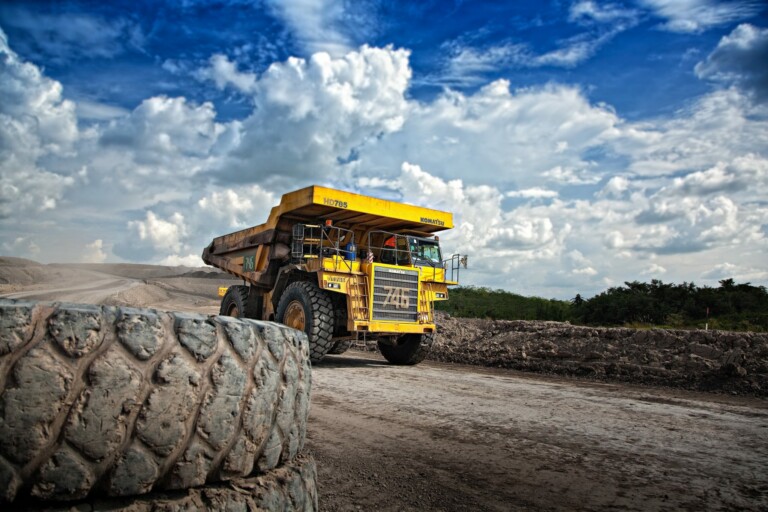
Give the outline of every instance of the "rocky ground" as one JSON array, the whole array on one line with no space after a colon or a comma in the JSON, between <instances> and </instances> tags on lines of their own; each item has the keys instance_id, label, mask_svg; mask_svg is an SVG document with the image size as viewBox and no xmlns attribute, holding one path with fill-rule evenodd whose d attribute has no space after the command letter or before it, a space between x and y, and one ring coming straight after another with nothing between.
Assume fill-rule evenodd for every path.
<instances>
[{"instance_id":1,"label":"rocky ground","mask_svg":"<svg viewBox=\"0 0 768 512\"><path fill-rule=\"evenodd\" d=\"M556 322L488 320L456 318L438 312L438 335L429 358L438 361L506 368L540 373L575 376L603 380L670 386L699 390L768 396L768 333L743 333L719 331L609 328L585 327Z\"/></svg>"}]
</instances>

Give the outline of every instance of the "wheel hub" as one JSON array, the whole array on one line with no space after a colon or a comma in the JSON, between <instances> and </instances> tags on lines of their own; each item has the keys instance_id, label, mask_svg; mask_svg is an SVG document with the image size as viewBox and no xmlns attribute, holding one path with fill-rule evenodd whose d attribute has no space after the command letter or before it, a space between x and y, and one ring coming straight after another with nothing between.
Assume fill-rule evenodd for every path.
<instances>
[{"instance_id":1,"label":"wheel hub","mask_svg":"<svg viewBox=\"0 0 768 512\"><path fill-rule=\"evenodd\" d=\"M305 331L306 321L303 305L298 301L292 301L286 309L283 321L284 324L295 329Z\"/></svg>"}]
</instances>

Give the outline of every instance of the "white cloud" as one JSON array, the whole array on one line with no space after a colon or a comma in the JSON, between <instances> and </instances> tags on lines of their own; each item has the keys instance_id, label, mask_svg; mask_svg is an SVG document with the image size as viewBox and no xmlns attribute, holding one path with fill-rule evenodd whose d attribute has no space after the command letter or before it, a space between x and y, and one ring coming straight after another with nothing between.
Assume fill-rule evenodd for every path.
<instances>
[{"instance_id":1,"label":"white cloud","mask_svg":"<svg viewBox=\"0 0 768 512\"><path fill-rule=\"evenodd\" d=\"M731 278L738 282L746 282L765 281L768 277L768 270L746 267L727 262L715 265L710 269L702 273L701 277L710 280L721 280Z\"/></svg>"},{"instance_id":2,"label":"white cloud","mask_svg":"<svg viewBox=\"0 0 768 512\"><path fill-rule=\"evenodd\" d=\"M657 16L668 20L659 27L672 32L679 32L683 33L698 32L717 26L748 18L758 13L761 9L760 2L749 0L731 0L722 2L717 0L640 0L640 4L648 8Z\"/></svg>"},{"instance_id":3,"label":"white cloud","mask_svg":"<svg viewBox=\"0 0 768 512\"><path fill-rule=\"evenodd\" d=\"M202 80L209 80L213 81L218 89L223 89L229 85L244 94L253 94L256 89L256 82L257 78L254 73L238 71L236 62L231 62L227 56L220 54L213 54L209 60L209 66L199 69L194 73L196 77Z\"/></svg>"},{"instance_id":4,"label":"white cloud","mask_svg":"<svg viewBox=\"0 0 768 512\"><path fill-rule=\"evenodd\" d=\"M2 247L4 254L12 256L33 258L40 253L40 247L36 244L34 240L26 236L19 236L12 240L9 240L2 243Z\"/></svg>"},{"instance_id":5,"label":"white cloud","mask_svg":"<svg viewBox=\"0 0 768 512\"><path fill-rule=\"evenodd\" d=\"M729 84L735 84L754 95L755 99L760 102L768 100L768 66L764 63L768 62L768 29L759 28L749 24L740 24L731 33L722 38L713 52L703 61L698 63L694 69L699 78Z\"/></svg>"},{"instance_id":6,"label":"white cloud","mask_svg":"<svg viewBox=\"0 0 768 512\"><path fill-rule=\"evenodd\" d=\"M265 0L266 4L277 18L281 19L309 53L325 52L335 57L339 57L352 50L356 46L354 34L372 30L373 21L371 11L375 10L375 5L368 2L345 2L337 0Z\"/></svg>"},{"instance_id":7,"label":"white cloud","mask_svg":"<svg viewBox=\"0 0 768 512\"><path fill-rule=\"evenodd\" d=\"M573 22L590 23L613 23L623 21L629 21L635 23L640 13L634 9L628 9L618 4L610 3L598 3L591 0L580 0L573 3L569 10L569 20Z\"/></svg>"},{"instance_id":8,"label":"white cloud","mask_svg":"<svg viewBox=\"0 0 768 512\"><path fill-rule=\"evenodd\" d=\"M23 31L31 36L32 40L28 49L32 52L45 55L55 62L69 62L84 58L109 58L131 49L142 51L145 43L145 37L139 25L127 19L105 19L84 13L72 12L63 12L52 14L43 13L36 9L27 9L24 5L6 8L5 22Z\"/></svg>"},{"instance_id":9,"label":"white cloud","mask_svg":"<svg viewBox=\"0 0 768 512\"><path fill-rule=\"evenodd\" d=\"M49 171L41 166L42 160L50 156L65 156L71 151L79 136L74 103L63 98L61 84L44 76L35 65L21 61L16 53L9 47L6 35L0 29L0 98L0 201L0 218L20 218L26 215L56 208L65 190L74 183L74 178Z\"/></svg>"},{"instance_id":10,"label":"white cloud","mask_svg":"<svg viewBox=\"0 0 768 512\"><path fill-rule=\"evenodd\" d=\"M613 176L608 181L603 188L598 194L597 196L618 198L622 197L628 190L630 186L630 182L628 178L624 176Z\"/></svg>"},{"instance_id":11,"label":"white cloud","mask_svg":"<svg viewBox=\"0 0 768 512\"><path fill-rule=\"evenodd\" d=\"M768 145L768 117L756 114L748 97L732 88L713 92L700 98L692 105L669 119L663 119L654 124L640 123L623 131L613 144L616 150L630 156L632 160L628 170L633 173L646 176L661 176L708 168L719 162L729 162L750 153L763 152Z\"/></svg>"},{"instance_id":12,"label":"white cloud","mask_svg":"<svg viewBox=\"0 0 768 512\"><path fill-rule=\"evenodd\" d=\"M238 143L224 167L237 172L241 181L312 179L333 174L339 162L347 159L363 145L379 136L400 130L409 111L405 93L411 76L408 51L364 46L357 52L352 52L339 59L334 59L323 53L314 54L309 60L291 58L283 63L272 64L256 82L255 108L251 116L242 122L239 132Z\"/></svg>"},{"instance_id":13,"label":"white cloud","mask_svg":"<svg viewBox=\"0 0 768 512\"><path fill-rule=\"evenodd\" d=\"M558 193L552 190L548 190L540 187L535 187L527 189L512 191L505 193L506 197L515 198L540 198L553 198L558 197Z\"/></svg>"},{"instance_id":14,"label":"white cloud","mask_svg":"<svg viewBox=\"0 0 768 512\"><path fill-rule=\"evenodd\" d=\"M160 218L152 211L147 211L145 220L132 221L128 222L128 229L134 232L140 241L147 241L155 251L168 251L179 252L182 248L182 242L188 234L183 215L177 212L171 215L167 221Z\"/></svg>"},{"instance_id":15,"label":"white cloud","mask_svg":"<svg viewBox=\"0 0 768 512\"><path fill-rule=\"evenodd\" d=\"M651 277L655 277L663 274L667 272L667 271L664 267L657 264L652 264L640 273L643 275Z\"/></svg>"},{"instance_id":16,"label":"white cloud","mask_svg":"<svg viewBox=\"0 0 768 512\"><path fill-rule=\"evenodd\" d=\"M227 189L220 191L215 191L200 199L197 204L199 210L205 217L209 225L213 219L225 221L223 228L229 229L242 228L260 223L265 220L272 206L277 204L280 200L272 193L266 191L256 184L239 190Z\"/></svg>"},{"instance_id":17,"label":"white cloud","mask_svg":"<svg viewBox=\"0 0 768 512\"><path fill-rule=\"evenodd\" d=\"M461 177L472 183L513 183L520 189L539 187L550 190L565 183L596 183L608 169L598 169L585 155L589 150L603 147L619 135L621 121L610 108L590 104L578 88L558 85L510 90L508 81L498 80L469 95L454 91L447 91L428 104L414 105L401 129L368 145L360 151L359 169L366 169L366 174L385 176L398 168L402 160L417 162L424 168L439 169L440 176L449 180Z\"/></svg>"},{"instance_id":18,"label":"white cloud","mask_svg":"<svg viewBox=\"0 0 768 512\"><path fill-rule=\"evenodd\" d=\"M81 261L85 263L103 263L107 260L107 255L104 251L103 241L100 238L90 243L85 245L84 252Z\"/></svg>"},{"instance_id":19,"label":"white cloud","mask_svg":"<svg viewBox=\"0 0 768 512\"><path fill-rule=\"evenodd\" d=\"M572 37L556 41L556 48L546 51L541 51L534 48L529 44L512 41L493 45L478 46L459 38L442 45L444 50L449 56L445 71L441 76L428 78L425 82L451 86L465 86L483 83L483 75L501 68L528 68L551 67L574 68L591 58L599 49L610 41L617 35L637 25L640 20L640 14L637 10L625 8L616 4L600 4L587 0L573 2L570 8L568 18L570 22L580 24L584 31Z\"/></svg>"},{"instance_id":20,"label":"white cloud","mask_svg":"<svg viewBox=\"0 0 768 512\"><path fill-rule=\"evenodd\" d=\"M157 264L161 265L174 266L197 267L201 267L205 266L200 255L192 254L184 255L172 254L158 261Z\"/></svg>"}]
</instances>

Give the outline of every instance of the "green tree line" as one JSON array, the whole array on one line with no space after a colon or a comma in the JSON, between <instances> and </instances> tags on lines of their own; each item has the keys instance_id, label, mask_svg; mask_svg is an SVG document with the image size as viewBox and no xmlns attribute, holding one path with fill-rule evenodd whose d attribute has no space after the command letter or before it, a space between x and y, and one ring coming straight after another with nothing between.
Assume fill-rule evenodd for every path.
<instances>
[{"instance_id":1,"label":"green tree line","mask_svg":"<svg viewBox=\"0 0 768 512\"><path fill-rule=\"evenodd\" d=\"M680 328L704 328L706 323L711 329L768 331L768 292L764 286L754 286L749 283L737 284L732 278L719 281L719 287L697 286L693 283L676 284L653 280L649 283L625 282L623 286L614 287L585 300L579 293L572 301L526 297L502 290L473 287L460 287L450 290L450 301L437 303L436 308L457 317L478 317L482 318L569 321L576 324L602 326L658 326Z\"/></svg>"}]
</instances>

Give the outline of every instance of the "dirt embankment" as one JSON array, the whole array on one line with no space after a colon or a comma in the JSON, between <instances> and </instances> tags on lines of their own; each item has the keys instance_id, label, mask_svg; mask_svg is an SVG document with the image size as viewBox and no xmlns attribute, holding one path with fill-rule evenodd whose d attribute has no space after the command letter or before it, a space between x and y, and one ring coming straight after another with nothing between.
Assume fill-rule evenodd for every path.
<instances>
[{"instance_id":1,"label":"dirt embankment","mask_svg":"<svg viewBox=\"0 0 768 512\"><path fill-rule=\"evenodd\" d=\"M768 396L768 334L716 331L694 331L655 329L601 328L585 327L556 322L491 320L456 318L438 312L438 335L428 358L438 361L507 368L550 374L571 375L599 379L680 387L690 389Z\"/></svg>"}]
</instances>

